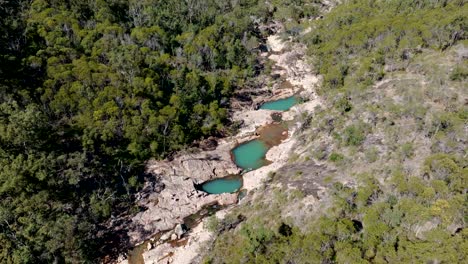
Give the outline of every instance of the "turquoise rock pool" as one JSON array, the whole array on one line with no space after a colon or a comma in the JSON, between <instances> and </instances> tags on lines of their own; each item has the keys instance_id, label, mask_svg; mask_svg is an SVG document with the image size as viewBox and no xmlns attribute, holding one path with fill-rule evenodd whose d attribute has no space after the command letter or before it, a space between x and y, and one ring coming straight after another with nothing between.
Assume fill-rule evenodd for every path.
<instances>
[{"instance_id":1,"label":"turquoise rock pool","mask_svg":"<svg viewBox=\"0 0 468 264\"><path fill-rule=\"evenodd\" d=\"M273 123L262 127L257 129L256 133L259 137L257 139L251 140L241 144L234 148L231 152L233 160L236 164L238 166L246 171L254 170L269 164L269 162L266 158L266 154L270 148L279 144L288 137L288 132L286 124L277 123Z\"/></svg>"},{"instance_id":2,"label":"turquoise rock pool","mask_svg":"<svg viewBox=\"0 0 468 264\"><path fill-rule=\"evenodd\" d=\"M298 98L296 96L292 96L290 97L278 100L267 102L262 105L261 105L260 109L271 110L282 111L286 111L299 102Z\"/></svg>"},{"instance_id":3,"label":"turquoise rock pool","mask_svg":"<svg viewBox=\"0 0 468 264\"><path fill-rule=\"evenodd\" d=\"M232 193L236 192L240 189L242 185L242 181L241 177L225 177L227 178L223 178L217 179L203 183L200 188L204 191L210 194Z\"/></svg>"},{"instance_id":4,"label":"turquoise rock pool","mask_svg":"<svg viewBox=\"0 0 468 264\"><path fill-rule=\"evenodd\" d=\"M232 150L234 161L238 166L247 171L257 169L261 167L267 163L265 156L268 150L268 146L262 141L257 139L256 140L252 140L242 144L238 146Z\"/></svg>"}]
</instances>

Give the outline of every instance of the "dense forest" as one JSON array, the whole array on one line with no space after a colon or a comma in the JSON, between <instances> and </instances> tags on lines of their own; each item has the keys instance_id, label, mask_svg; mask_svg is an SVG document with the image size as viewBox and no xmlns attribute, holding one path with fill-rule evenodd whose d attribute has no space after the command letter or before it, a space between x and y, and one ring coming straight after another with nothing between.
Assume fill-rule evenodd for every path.
<instances>
[{"instance_id":1,"label":"dense forest","mask_svg":"<svg viewBox=\"0 0 468 264\"><path fill-rule=\"evenodd\" d=\"M201 137L225 134L230 97L234 89L243 85L259 71L254 51L263 37L255 26L267 19L270 11L253 0L230 1L102 0L78 1L46 0L0 1L0 263L72 263L91 262L102 256L109 219L134 210L132 200L144 176L142 168L144 161L151 157L161 158Z\"/></svg>"}]
</instances>

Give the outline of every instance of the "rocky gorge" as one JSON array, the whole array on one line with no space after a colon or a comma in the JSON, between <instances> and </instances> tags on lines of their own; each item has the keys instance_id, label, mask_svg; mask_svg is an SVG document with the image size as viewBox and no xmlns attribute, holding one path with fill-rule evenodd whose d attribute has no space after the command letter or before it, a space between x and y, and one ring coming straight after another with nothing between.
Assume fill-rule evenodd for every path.
<instances>
[{"instance_id":1,"label":"rocky gorge","mask_svg":"<svg viewBox=\"0 0 468 264\"><path fill-rule=\"evenodd\" d=\"M314 74L305 60L305 48L289 40L283 41L279 33L269 37L267 43L270 51L260 54L266 60L270 60L274 63L268 85L260 90L269 91L252 96L253 104L235 111L232 115L232 121L242 124L237 134L231 137L220 139L214 148L179 153L170 160L157 161L153 160L148 161L146 171L159 180L159 190L150 192L139 200L139 207L146 208L131 219L131 228L128 234L131 244L139 245L137 255L124 260L122 256L120 263L193 263L204 243L212 239L212 234L205 229L202 222L192 227L186 235L182 227L187 216L193 215L210 205L216 204L220 206L235 205L238 201L238 193L208 194L196 188L197 185L210 180L242 173L243 181L242 189L250 191L260 187L271 171L275 171L287 163L290 151L297 144L294 134L303 123L300 117L303 112L312 112L321 102L315 92L316 85L320 83L320 78ZM268 126L277 122L275 115L285 122L287 128L281 134L278 141L270 146L266 154L267 164L255 170L244 171L233 162L232 151L235 147L268 134ZM269 110L255 109L264 102L285 98L296 95L302 102L283 112ZM231 207L225 207L215 214L221 219Z\"/></svg>"}]
</instances>

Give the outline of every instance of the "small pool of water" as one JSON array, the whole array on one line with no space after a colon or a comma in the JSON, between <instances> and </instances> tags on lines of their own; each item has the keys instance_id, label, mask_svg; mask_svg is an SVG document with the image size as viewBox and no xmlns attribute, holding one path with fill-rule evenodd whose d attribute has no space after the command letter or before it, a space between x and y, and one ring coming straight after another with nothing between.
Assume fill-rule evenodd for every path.
<instances>
[{"instance_id":1,"label":"small pool of water","mask_svg":"<svg viewBox=\"0 0 468 264\"><path fill-rule=\"evenodd\" d=\"M257 139L256 140L252 140L242 144L233 149L232 153L234 157L234 161L237 165L243 169L248 171L260 168L267 163L265 156L268 150L268 146L262 141Z\"/></svg>"},{"instance_id":2,"label":"small pool of water","mask_svg":"<svg viewBox=\"0 0 468 264\"><path fill-rule=\"evenodd\" d=\"M263 104L260 108L260 109L271 110L282 111L286 111L290 109L293 106L298 103L298 99L296 96L292 96L283 99L267 102Z\"/></svg>"},{"instance_id":3,"label":"small pool of water","mask_svg":"<svg viewBox=\"0 0 468 264\"><path fill-rule=\"evenodd\" d=\"M287 139L288 135L288 131L287 126L286 126L282 124L270 124L260 128L256 131L259 136L259 140L260 140L266 144L268 148L278 145L284 140Z\"/></svg>"},{"instance_id":4,"label":"small pool of water","mask_svg":"<svg viewBox=\"0 0 468 264\"><path fill-rule=\"evenodd\" d=\"M225 178L221 178L206 182L201 185L201 190L202 190L210 194L232 193L236 192L240 189L242 185L242 181L240 177L227 177Z\"/></svg>"}]
</instances>

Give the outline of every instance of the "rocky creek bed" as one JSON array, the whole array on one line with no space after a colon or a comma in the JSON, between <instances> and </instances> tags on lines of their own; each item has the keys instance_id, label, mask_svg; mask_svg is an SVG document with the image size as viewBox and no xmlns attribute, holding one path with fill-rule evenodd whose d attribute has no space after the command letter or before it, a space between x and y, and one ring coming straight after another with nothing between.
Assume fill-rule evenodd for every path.
<instances>
[{"instance_id":1,"label":"rocky creek bed","mask_svg":"<svg viewBox=\"0 0 468 264\"><path fill-rule=\"evenodd\" d=\"M296 47L290 51L286 48L292 43L281 41L277 34L268 38L268 44L271 48L272 54L262 54L276 63L271 76L281 76L277 81L278 85L287 82L289 86L277 85L271 97L259 96L253 101L264 102L287 100L287 106L282 105L280 111L285 111L281 115L271 110L247 108L234 112L232 116L233 121L242 121L243 125L236 136L219 140L215 149L192 152L180 153L171 160L158 161L150 160L147 164L147 172L159 179L159 190L155 190L154 186L145 186L149 191L139 199L138 205L144 209L132 218L132 227L128 234L131 244L136 245L135 250L129 253L129 257L122 256L119 263L194 263L204 243L212 239L212 234L203 228L203 218L217 210L217 217L222 218L233 204L238 203L238 192L209 194L198 187L202 184L231 175L238 175L242 173L242 189L252 190L260 186L270 171L274 171L286 164L290 152L296 142L292 136L301 124L294 121L295 117L306 111L313 111L320 102L315 93L315 86L319 81L303 59L304 49ZM242 165L236 156L236 150L247 148L238 156L254 161L255 165ZM304 103L296 105L290 101L293 95L306 99ZM256 144L253 149L257 155L250 157L252 150L248 148L248 144ZM206 210L211 205L219 206L214 210ZM191 217L195 218L188 228L187 223Z\"/></svg>"}]
</instances>

